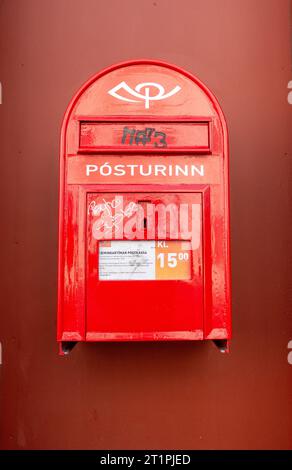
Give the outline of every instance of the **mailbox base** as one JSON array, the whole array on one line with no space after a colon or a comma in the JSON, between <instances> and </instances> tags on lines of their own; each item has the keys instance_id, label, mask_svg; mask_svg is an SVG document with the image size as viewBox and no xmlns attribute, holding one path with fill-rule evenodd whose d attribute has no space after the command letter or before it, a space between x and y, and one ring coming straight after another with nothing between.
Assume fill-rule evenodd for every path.
<instances>
[{"instance_id":1,"label":"mailbox base","mask_svg":"<svg viewBox=\"0 0 292 470\"><path fill-rule=\"evenodd\" d=\"M62 341L60 342L59 343L59 355L61 356L65 356L69 355L69 354L79 341ZM225 354L230 352L229 351L229 340L225 339L221 340L213 340L214 345L215 345L220 352ZM175 341L179 340L177 339L179 338L171 338ZM187 340L187 337L183 339ZM152 340L153 342L153 337L150 341ZM179 339L182 340L182 338Z\"/></svg>"}]
</instances>

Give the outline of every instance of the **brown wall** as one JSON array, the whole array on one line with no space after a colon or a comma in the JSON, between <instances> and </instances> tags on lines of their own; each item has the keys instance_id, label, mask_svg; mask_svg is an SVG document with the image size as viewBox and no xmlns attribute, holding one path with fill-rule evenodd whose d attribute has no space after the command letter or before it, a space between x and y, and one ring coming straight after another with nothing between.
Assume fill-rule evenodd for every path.
<instances>
[{"instance_id":1,"label":"brown wall","mask_svg":"<svg viewBox=\"0 0 292 470\"><path fill-rule=\"evenodd\" d=\"M3 102L0 106L1 225L1 304L0 335L3 351L3 364L0 368L1 406L1 447L14 449L65 448L191 448L196 449L249 448L292 448L292 367L287 360L287 345L292 336L291 253L292 206L291 202L292 108L287 101L287 84L292 78L290 41L291 37L291 12L288 0L0 0L0 79L3 89ZM131 58L159 58L179 65L198 76L217 96L225 113L230 132L232 260L234 337L230 356L220 354L211 343L117 344L80 344L68 358L58 357L55 337L56 319L58 148L61 119L71 96L87 78L105 66Z\"/></svg>"}]
</instances>

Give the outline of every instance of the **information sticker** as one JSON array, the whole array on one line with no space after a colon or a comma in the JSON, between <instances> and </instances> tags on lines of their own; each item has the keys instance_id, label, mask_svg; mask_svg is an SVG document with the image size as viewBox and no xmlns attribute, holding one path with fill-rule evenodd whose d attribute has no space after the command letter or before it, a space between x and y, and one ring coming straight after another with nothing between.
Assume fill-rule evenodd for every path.
<instances>
[{"instance_id":1,"label":"information sticker","mask_svg":"<svg viewBox=\"0 0 292 470\"><path fill-rule=\"evenodd\" d=\"M101 241L99 244L99 280L186 280L191 278L191 241L167 241L139 240L129 241L125 240L121 241L113 240L115 241Z\"/></svg>"}]
</instances>

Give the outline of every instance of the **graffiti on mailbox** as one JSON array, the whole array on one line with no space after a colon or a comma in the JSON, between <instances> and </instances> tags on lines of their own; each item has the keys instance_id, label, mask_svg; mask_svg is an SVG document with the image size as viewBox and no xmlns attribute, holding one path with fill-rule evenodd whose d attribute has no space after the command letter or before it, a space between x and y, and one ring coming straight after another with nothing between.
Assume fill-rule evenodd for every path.
<instances>
[{"instance_id":1,"label":"graffiti on mailbox","mask_svg":"<svg viewBox=\"0 0 292 470\"><path fill-rule=\"evenodd\" d=\"M153 147L162 148L167 147L166 135L164 132L158 131L154 128L147 127L143 130L139 130L125 126L123 129L123 131L121 143L125 145L133 145L133 144L146 146L149 142Z\"/></svg>"}]
</instances>

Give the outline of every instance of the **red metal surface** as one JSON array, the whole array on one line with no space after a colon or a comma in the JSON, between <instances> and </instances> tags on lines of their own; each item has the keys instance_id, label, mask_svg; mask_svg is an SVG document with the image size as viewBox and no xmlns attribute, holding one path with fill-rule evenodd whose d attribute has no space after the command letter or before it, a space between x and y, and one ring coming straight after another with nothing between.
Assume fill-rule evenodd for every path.
<instances>
[{"instance_id":1,"label":"red metal surface","mask_svg":"<svg viewBox=\"0 0 292 470\"><path fill-rule=\"evenodd\" d=\"M67 110L62 129L60 160L60 177L61 181L60 206L58 341L137 340L201 339L228 340L231 334L230 303L229 217L228 184L228 153L226 124L218 103L209 90L190 74L175 66L158 61L139 60L115 65L99 73L85 84L72 100ZM97 216L87 213L91 203L113 206L116 196L121 196L125 204L137 204L146 197L148 203L181 206L186 205L190 214L194 203L200 205L201 224L199 245L192 249L191 279L176 281L131 280L104 282L98 279L98 260L99 242L92 235ZM166 154L153 145L146 147L155 133L164 141ZM100 155L94 158L94 149L114 150L116 157ZM128 96L110 94L120 86L129 87ZM146 87L149 102L139 93L133 97L130 91ZM155 100L157 89L169 94L176 91L172 96ZM112 232L105 239L127 239L124 231L117 238ZM137 151L144 139L143 151L149 154L141 159ZM172 151L179 148L182 157L171 156ZM129 129L132 137L138 133L138 143L128 138ZM210 149L208 155L196 155L199 150ZM117 183L115 188L109 191L106 183ZM151 184L154 177L158 189L156 194ZM182 188L178 193L175 185L182 182ZM143 233L136 235L135 239L145 239ZM132 186L140 183L139 194ZM134 152L129 165L129 149ZM101 191L99 184L105 185L105 190ZM161 115L165 123L161 127ZM77 155L80 149L84 156ZM171 240L168 232L166 240ZM126 223L123 219L122 230Z\"/></svg>"},{"instance_id":2,"label":"red metal surface","mask_svg":"<svg viewBox=\"0 0 292 470\"><path fill-rule=\"evenodd\" d=\"M92 225L97 217L91 216L87 222L88 238L87 297L86 306L87 310L86 339L105 340L109 338L117 340L160 340L203 339L203 298L202 237L200 233L200 244L193 252L191 263L191 279L178 281L151 281L110 281L106 282L98 280L97 246L99 242L93 237ZM125 205L133 202L137 203L141 200L158 204L188 203L202 205L202 198L200 193L181 193L171 188L165 189L164 193L155 193L150 186L145 193L145 188L139 188L144 192L122 193L119 187L118 194L122 196ZM93 202L112 201L116 193L102 193L89 194L87 203ZM151 220L153 227L148 227L159 241L159 236L155 228L155 221ZM165 240L171 240L168 226ZM139 239L144 239L144 233L139 234Z\"/></svg>"},{"instance_id":3,"label":"red metal surface","mask_svg":"<svg viewBox=\"0 0 292 470\"><path fill-rule=\"evenodd\" d=\"M104 2L71 0L1 0L0 5L0 79L2 87L2 101L0 105L1 179L1 293L0 336L2 355L0 370L0 447L6 449L129 449L133 448L226 449L291 449L292 421L291 381L292 367L287 360L292 333L291 264L291 142L292 109L287 100L291 87L291 3L286 0L183 0L129 0ZM58 213L58 146L63 112L74 93L87 78L109 64L141 56L161 59L178 64L203 80L219 99L228 122L231 154L230 165L233 334L231 354L221 356L211 342L166 342L82 343L66 358L58 357L55 340L56 324Z\"/></svg>"}]
</instances>

